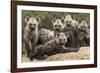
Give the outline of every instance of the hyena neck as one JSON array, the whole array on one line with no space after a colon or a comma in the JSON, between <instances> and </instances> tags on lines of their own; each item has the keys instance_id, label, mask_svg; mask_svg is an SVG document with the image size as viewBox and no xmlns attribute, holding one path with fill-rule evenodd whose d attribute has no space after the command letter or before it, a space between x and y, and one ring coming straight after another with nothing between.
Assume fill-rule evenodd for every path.
<instances>
[{"instance_id":1,"label":"hyena neck","mask_svg":"<svg viewBox=\"0 0 100 73\"><path fill-rule=\"evenodd\" d=\"M54 37L56 37L58 33L64 32L62 31L54 31Z\"/></svg>"},{"instance_id":2,"label":"hyena neck","mask_svg":"<svg viewBox=\"0 0 100 73\"><path fill-rule=\"evenodd\" d=\"M57 31L54 32L54 37L56 37L59 32Z\"/></svg>"},{"instance_id":3,"label":"hyena neck","mask_svg":"<svg viewBox=\"0 0 100 73\"><path fill-rule=\"evenodd\" d=\"M35 31L37 34L38 30L38 25L36 29L35 27Z\"/></svg>"},{"instance_id":4,"label":"hyena neck","mask_svg":"<svg viewBox=\"0 0 100 73\"><path fill-rule=\"evenodd\" d=\"M37 28L35 30L35 42L39 41L38 40L37 36L38 38L38 25Z\"/></svg>"}]
</instances>

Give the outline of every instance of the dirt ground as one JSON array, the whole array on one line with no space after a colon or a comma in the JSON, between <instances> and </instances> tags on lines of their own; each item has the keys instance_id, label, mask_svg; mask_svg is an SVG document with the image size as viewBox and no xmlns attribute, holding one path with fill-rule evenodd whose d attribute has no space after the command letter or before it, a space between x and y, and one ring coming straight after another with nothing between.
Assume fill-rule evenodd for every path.
<instances>
[{"instance_id":1,"label":"dirt ground","mask_svg":"<svg viewBox=\"0 0 100 73\"><path fill-rule=\"evenodd\" d=\"M33 62L44 61L58 61L71 60L84 60L89 59L90 55L90 52L89 47L81 47L79 51L77 52L64 53L60 54L53 55L48 57L47 59L43 60L38 60L34 59ZM22 62L29 62L29 59L24 56L22 58Z\"/></svg>"}]
</instances>

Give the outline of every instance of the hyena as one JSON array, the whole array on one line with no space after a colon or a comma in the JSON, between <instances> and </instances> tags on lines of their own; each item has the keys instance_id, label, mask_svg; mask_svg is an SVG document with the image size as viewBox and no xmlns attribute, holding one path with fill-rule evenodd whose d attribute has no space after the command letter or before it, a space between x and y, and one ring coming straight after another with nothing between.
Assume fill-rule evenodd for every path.
<instances>
[{"instance_id":1,"label":"hyena","mask_svg":"<svg viewBox=\"0 0 100 73\"><path fill-rule=\"evenodd\" d=\"M31 58L33 52L36 46L38 38L38 25L40 22L40 18L38 17L31 17L27 16L26 18L25 16L25 22L26 24L24 30L23 36L23 40L25 44L26 48L22 48L25 49L26 49L27 53L27 57Z\"/></svg>"},{"instance_id":2,"label":"hyena","mask_svg":"<svg viewBox=\"0 0 100 73\"><path fill-rule=\"evenodd\" d=\"M63 32L63 30L65 26L62 21L61 19L55 19L55 17L52 21L54 32L55 37L56 35L57 34L61 32Z\"/></svg>"},{"instance_id":3,"label":"hyena","mask_svg":"<svg viewBox=\"0 0 100 73\"><path fill-rule=\"evenodd\" d=\"M54 38L54 32L50 30L43 28L42 27L39 31L38 41L38 45L41 45L42 43L42 45L50 40Z\"/></svg>"},{"instance_id":4,"label":"hyena","mask_svg":"<svg viewBox=\"0 0 100 73\"><path fill-rule=\"evenodd\" d=\"M65 44L67 41L67 36L62 32L60 33L58 33L55 38L49 41L43 45L40 45L36 47L34 53L33 52L33 57L30 59L33 60L34 58L38 59L36 58L40 58L44 59L51 55L55 55L54 54L67 52L67 48L65 48Z\"/></svg>"},{"instance_id":5,"label":"hyena","mask_svg":"<svg viewBox=\"0 0 100 73\"><path fill-rule=\"evenodd\" d=\"M89 27L86 21L85 20L81 20L78 27L79 31L80 35L79 33L80 41L80 46L89 46L90 42L90 34Z\"/></svg>"},{"instance_id":6,"label":"hyena","mask_svg":"<svg viewBox=\"0 0 100 73\"><path fill-rule=\"evenodd\" d=\"M72 19L71 15L65 15L67 16L63 16L62 18L65 25L64 32L65 34L69 34L68 42L66 42L65 46L70 48L71 49L73 50L71 51L78 51L80 47L79 34L78 26L78 22L77 21Z\"/></svg>"},{"instance_id":7,"label":"hyena","mask_svg":"<svg viewBox=\"0 0 100 73\"><path fill-rule=\"evenodd\" d=\"M62 32L64 28L64 24L63 24L61 19L55 19L55 17L52 21L53 26L54 30L55 31L53 31L43 28L40 29L39 32L38 45L44 44L45 43L52 39L57 35L55 34Z\"/></svg>"}]
</instances>

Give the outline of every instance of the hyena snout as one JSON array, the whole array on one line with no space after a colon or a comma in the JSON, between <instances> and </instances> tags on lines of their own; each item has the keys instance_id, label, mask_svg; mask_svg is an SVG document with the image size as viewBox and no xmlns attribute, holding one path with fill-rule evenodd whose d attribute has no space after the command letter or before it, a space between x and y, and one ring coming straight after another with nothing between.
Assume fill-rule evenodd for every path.
<instances>
[{"instance_id":1,"label":"hyena snout","mask_svg":"<svg viewBox=\"0 0 100 73\"><path fill-rule=\"evenodd\" d=\"M72 25L71 24L71 21L67 21L64 23L68 26Z\"/></svg>"},{"instance_id":2,"label":"hyena snout","mask_svg":"<svg viewBox=\"0 0 100 73\"><path fill-rule=\"evenodd\" d=\"M62 29L61 26L62 25L55 25L55 29L56 31L60 31Z\"/></svg>"},{"instance_id":3,"label":"hyena snout","mask_svg":"<svg viewBox=\"0 0 100 73\"><path fill-rule=\"evenodd\" d=\"M35 30L36 28L36 24L33 24L31 23L30 22L29 27L31 30Z\"/></svg>"},{"instance_id":4,"label":"hyena snout","mask_svg":"<svg viewBox=\"0 0 100 73\"><path fill-rule=\"evenodd\" d=\"M67 39L59 39L59 43L63 45L67 42Z\"/></svg>"},{"instance_id":5,"label":"hyena snout","mask_svg":"<svg viewBox=\"0 0 100 73\"><path fill-rule=\"evenodd\" d=\"M57 36L58 37L57 40L60 45L64 45L67 41L67 36L63 33L58 33Z\"/></svg>"}]
</instances>

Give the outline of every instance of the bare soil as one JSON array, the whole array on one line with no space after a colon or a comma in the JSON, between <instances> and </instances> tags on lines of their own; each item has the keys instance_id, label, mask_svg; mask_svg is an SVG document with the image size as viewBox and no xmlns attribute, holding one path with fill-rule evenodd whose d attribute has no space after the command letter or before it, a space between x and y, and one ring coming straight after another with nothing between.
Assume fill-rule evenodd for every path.
<instances>
[{"instance_id":1,"label":"bare soil","mask_svg":"<svg viewBox=\"0 0 100 73\"><path fill-rule=\"evenodd\" d=\"M79 51L77 52L72 52L59 54L54 55L50 56L44 60L38 60L34 59L33 62L36 62L41 61L39 62L44 61L58 61L71 60L84 60L89 59L90 55L90 48L88 47L81 47ZM22 57L22 62L29 62L29 59L25 56Z\"/></svg>"}]
</instances>

